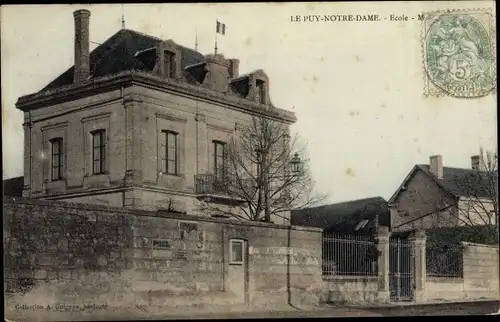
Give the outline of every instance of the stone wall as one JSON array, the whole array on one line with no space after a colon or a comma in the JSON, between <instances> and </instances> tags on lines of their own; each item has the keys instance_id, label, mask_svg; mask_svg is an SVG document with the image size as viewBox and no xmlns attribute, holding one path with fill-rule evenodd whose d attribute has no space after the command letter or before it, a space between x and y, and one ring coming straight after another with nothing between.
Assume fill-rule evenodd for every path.
<instances>
[{"instance_id":1,"label":"stone wall","mask_svg":"<svg viewBox=\"0 0 500 322\"><path fill-rule=\"evenodd\" d=\"M455 300L465 300L464 287L464 281L462 278L450 277L426 277L425 290L424 296L426 301L433 301L446 300L450 301Z\"/></svg>"},{"instance_id":2,"label":"stone wall","mask_svg":"<svg viewBox=\"0 0 500 322\"><path fill-rule=\"evenodd\" d=\"M492 246L468 243L463 243L465 247L464 250L464 290L467 298L498 298L499 294L498 278L499 278L498 246Z\"/></svg>"},{"instance_id":3,"label":"stone wall","mask_svg":"<svg viewBox=\"0 0 500 322\"><path fill-rule=\"evenodd\" d=\"M331 303L376 303L379 299L379 278L376 276L368 276L364 277L361 276L357 277L324 277L324 290L322 298L322 302Z\"/></svg>"},{"instance_id":4,"label":"stone wall","mask_svg":"<svg viewBox=\"0 0 500 322\"><path fill-rule=\"evenodd\" d=\"M426 301L435 301L444 300L448 301L463 300L497 299L499 287L498 282L498 247L463 242L464 247L463 260L463 278L451 277L426 277L424 296Z\"/></svg>"},{"instance_id":5,"label":"stone wall","mask_svg":"<svg viewBox=\"0 0 500 322\"><path fill-rule=\"evenodd\" d=\"M10 198L4 198L4 248L6 256L5 286L11 295L8 304L98 303L113 306L148 305L171 306L197 304L233 304L239 301L233 292L245 292L244 302L253 304L272 303L318 303L321 290L321 231L313 228L291 227L262 223L243 222L164 213L116 208L94 205ZM248 246L244 290L235 289L228 277L230 266L228 241L233 238L245 240ZM23 278L24 291L13 286Z\"/></svg>"}]
</instances>

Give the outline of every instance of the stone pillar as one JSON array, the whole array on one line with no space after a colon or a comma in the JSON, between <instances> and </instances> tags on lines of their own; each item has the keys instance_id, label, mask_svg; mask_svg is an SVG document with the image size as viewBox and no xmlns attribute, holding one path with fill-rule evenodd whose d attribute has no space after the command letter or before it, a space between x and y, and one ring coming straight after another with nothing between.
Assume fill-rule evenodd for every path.
<instances>
[{"instance_id":1,"label":"stone pillar","mask_svg":"<svg viewBox=\"0 0 500 322\"><path fill-rule=\"evenodd\" d=\"M28 113L25 113L25 121L23 125L24 129L24 178L23 185L22 196L26 198L30 198L32 190L32 178L31 173L32 175L32 169L33 153L31 143L32 145L32 125L30 117L27 118Z\"/></svg>"},{"instance_id":2,"label":"stone pillar","mask_svg":"<svg viewBox=\"0 0 500 322\"><path fill-rule=\"evenodd\" d=\"M425 300L424 292L425 294L426 272L426 255L425 251L426 247L426 237L424 231L416 231L410 239L410 241L413 247L414 255L414 277L415 285L414 289L415 295L414 293L415 302L419 303Z\"/></svg>"},{"instance_id":3,"label":"stone pillar","mask_svg":"<svg viewBox=\"0 0 500 322\"><path fill-rule=\"evenodd\" d=\"M389 228L381 226L378 230L375 236L375 240L378 253L377 263L378 265L378 297L379 301L384 303L389 302L390 298L389 287Z\"/></svg>"},{"instance_id":4,"label":"stone pillar","mask_svg":"<svg viewBox=\"0 0 500 322\"><path fill-rule=\"evenodd\" d=\"M125 184L130 185L136 185L142 183L142 147L143 127L141 113L141 106L142 100L134 95L130 95L125 97L124 101L125 115L126 148L126 155Z\"/></svg>"}]
</instances>

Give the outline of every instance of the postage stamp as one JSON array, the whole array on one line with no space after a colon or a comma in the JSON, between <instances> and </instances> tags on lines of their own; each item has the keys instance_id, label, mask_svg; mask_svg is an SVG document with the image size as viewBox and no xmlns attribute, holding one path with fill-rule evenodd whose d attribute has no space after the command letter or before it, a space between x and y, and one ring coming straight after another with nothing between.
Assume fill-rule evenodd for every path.
<instances>
[{"instance_id":1,"label":"postage stamp","mask_svg":"<svg viewBox=\"0 0 500 322\"><path fill-rule=\"evenodd\" d=\"M489 10L474 10L458 10L438 11L425 14L423 21L422 43L423 55L424 79L425 85L424 92L425 96L441 96L445 95L460 98L475 98L485 96L493 92L496 87L495 44L495 29L493 16Z\"/></svg>"}]
</instances>

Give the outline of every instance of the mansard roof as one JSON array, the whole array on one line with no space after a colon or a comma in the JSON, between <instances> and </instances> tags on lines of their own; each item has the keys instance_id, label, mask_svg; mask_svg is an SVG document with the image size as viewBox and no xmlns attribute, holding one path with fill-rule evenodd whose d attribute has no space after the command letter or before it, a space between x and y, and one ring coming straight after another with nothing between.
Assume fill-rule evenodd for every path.
<instances>
[{"instance_id":1,"label":"mansard roof","mask_svg":"<svg viewBox=\"0 0 500 322\"><path fill-rule=\"evenodd\" d=\"M95 78L130 70L151 71L155 65L156 55L155 51L156 45L162 41L161 39L135 31L126 29L122 29L96 48L90 54L90 74ZM202 54L194 50L178 45L181 52L181 66L183 70L187 66L199 63L205 60ZM40 91L66 86L73 83L73 78L74 66L71 66L68 70L59 76ZM154 55L146 55L151 51Z\"/></svg>"},{"instance_id":2,"label":"mansard roof","mask_svg":"<svg viewBox=\"0 0 500 322\"><path fill-rule=\"evenodd\" d=\"M294 124L296 120L295 113L277 108L268 100L268 108L263 109L250 94L253 85L249 80L249 74L256 79L268 79L267 75L261 70L246 74L240 79L237 64L235 70L230 71L231 64L238 59L227 59L222 55L204 55L197 51L177 44L170 40L165 40L132 30L122 29L91 51L89 56L90 70L90 78L87 82L74 84L74 65L52 81L40 91L20 97L15 106L24 112L54 103L85 96L90 90L95 92L106 88L113 88L123 83L146 83L163 88L177 90L181 89L185 93L200 97L209 97L220 103L224 103L260 114L265 114ZM180 57L180 79L168 79L158 74L158 53L161 43L171 44L175 48ZM212 63L227 65L228 69L227 87L212 88L211 84L205 83L206 79L207 66Z\"/></svg>"}]
</instances>

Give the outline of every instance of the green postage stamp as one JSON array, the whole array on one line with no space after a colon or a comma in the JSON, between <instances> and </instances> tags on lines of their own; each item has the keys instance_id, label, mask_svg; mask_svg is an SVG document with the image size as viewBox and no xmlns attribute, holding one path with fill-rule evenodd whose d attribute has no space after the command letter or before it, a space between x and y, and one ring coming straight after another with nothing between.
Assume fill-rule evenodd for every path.
<instances>
[{"instance_id":1,"label":"green postage stamp","mask_svg":"<svg viewBox=\"0 0 500 322\"><path fill-rule=\"evenodd\" d=\"M495 91L496 87L495 45L496 33L494 23L494 18L490 11L473 9L475 10L462 10L440 11L425 14L422 37L425 92L425 96L439 96L446 95L461 98L475 98L485 96Z\"/></svg>"}]
</instances>

